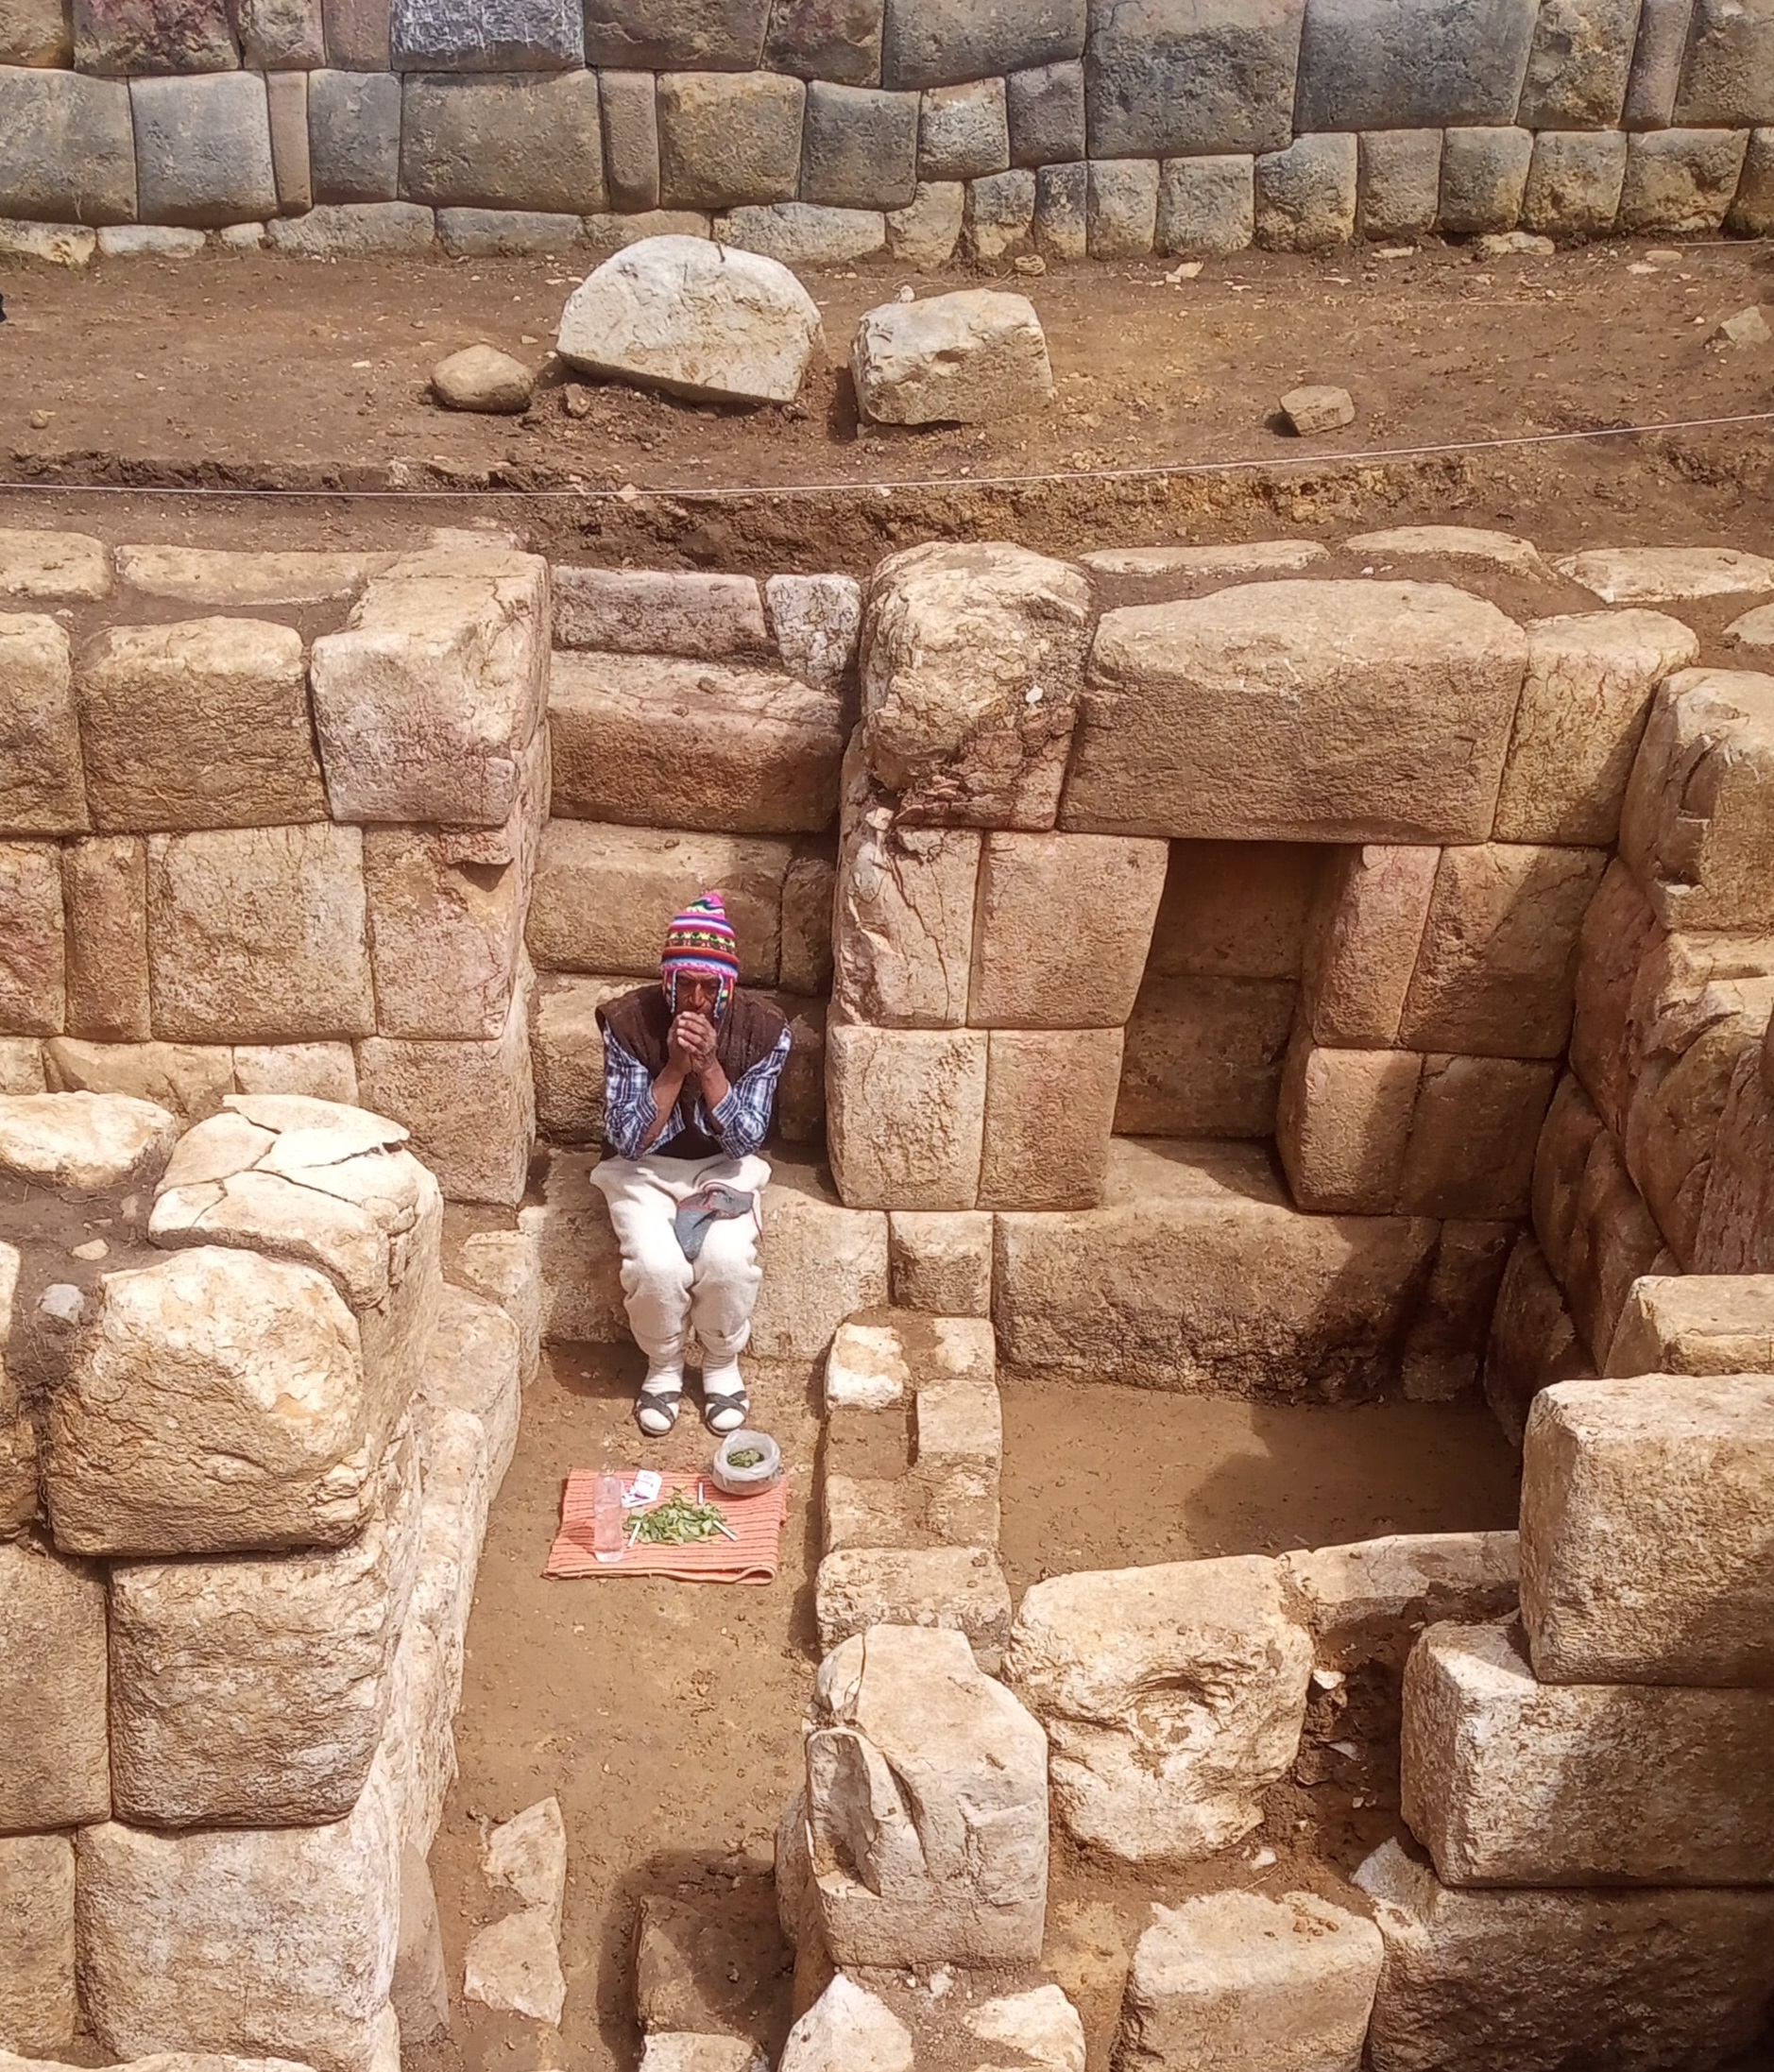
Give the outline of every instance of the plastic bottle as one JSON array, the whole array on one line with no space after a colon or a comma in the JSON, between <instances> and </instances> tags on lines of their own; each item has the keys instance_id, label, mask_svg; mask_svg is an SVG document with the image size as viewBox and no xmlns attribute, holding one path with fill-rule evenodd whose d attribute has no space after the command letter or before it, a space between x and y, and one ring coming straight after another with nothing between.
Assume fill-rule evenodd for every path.
<instances>
[{"instance_id":1,"label":"plastic bottle","mask_svg":"<svg viewBox=\"0 0 1774 2072\"><path fill-rule=\"evenodd\" d=\"M623 1552L625 1533L622 1481L615 1472L607 1470L600 1474L595 1493L593 1547L596 1560L606 1564L619 1562Z\"/></svg>"}]
</instances>

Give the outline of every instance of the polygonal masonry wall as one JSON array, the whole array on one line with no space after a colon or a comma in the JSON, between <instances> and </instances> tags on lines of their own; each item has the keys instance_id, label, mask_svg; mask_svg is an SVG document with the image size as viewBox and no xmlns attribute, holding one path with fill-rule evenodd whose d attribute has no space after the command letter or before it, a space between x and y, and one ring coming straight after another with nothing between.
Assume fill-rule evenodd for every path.
<instances>
[{"instance_id":1,"label":"polygonal masonry wall","mask_svg":"<svg viewBox=\"0 0 1774 2072\"><path fill-rule=\"evenodd\" d=\"M514 1314L441 1276L442 1194L398 1124L351 1105L294 1094L236 1095L194 1128L135 1096L77 1091L0 1096L0 1620L10 1668L0 1704L0 2049L59 2058L82 2027L116 2059L191 2051L296 2059L320 2072L385 2072L399 2058L392 1994L402 1903L435 1835L451 1776L466 1626L486 1516L515 1444L527 1351L518 1320L535 1303L519 1260L505 1276Z\"/></svg>"},{"instance_id":2,"label":"polygonal masonry wall","mask_svg":"<svg viewBox=\"0 0 1774 2072\"><path fill-rule=\"evenodd\" d=\"M451 252L603 250L659 230L708 235L791 261L851 261L877 251L928 265L961 248L987 261L1031 247L1062 258L1335 245L1352 238L1527 230L1566 238L1646 231L1765 234L1774 223L1774 36L1760 9L1710 0L1694 7L1504 0L1483 14L1447 0L1413 0L1380 16L1354 0L1146 0L1117 7L1060 0L1010 11L968 0L735 0L722 7L599 0L584 10L551 0L314 0L280 9L189 0L152 15L96 0L9 0L0 19L0 217L74 226L264 227L288 251L413 251L440 239Z\"/></svg>"}]
</instances>

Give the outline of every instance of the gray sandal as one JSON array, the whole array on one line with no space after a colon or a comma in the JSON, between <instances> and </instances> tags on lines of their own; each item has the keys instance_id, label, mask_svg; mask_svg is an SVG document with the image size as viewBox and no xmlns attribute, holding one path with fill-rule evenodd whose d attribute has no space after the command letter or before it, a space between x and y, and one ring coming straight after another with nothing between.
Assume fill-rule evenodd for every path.
<instances>
[{"instance_id":1,"label":"gray sandal","mask_svg":"<svg viewBox=\"0 0 1774 2072\"><path fill-rule=\"evenodd\" d=\"M749 1418L751 1408L748 1392L742 1388L737 1391L705 1392L703 1415L706 1428L716 1436L724 1436L742 1428Z\"/></svg>"},{"instance_id":2,"label":"gray sandal","mask_svg":"<svg viewBox=\"0 0 1774 2072\"><path fill-rule=\"evenodd\" d=\"M638 1425L644 1435L657 1438L669 1434L677 1422L684 1396L683 1387L655 1390L643 1386L636 1400L634 1413ZM658 1422L649 1422L649 1418L657 1418Z\"/></svg>"}]
</instances>

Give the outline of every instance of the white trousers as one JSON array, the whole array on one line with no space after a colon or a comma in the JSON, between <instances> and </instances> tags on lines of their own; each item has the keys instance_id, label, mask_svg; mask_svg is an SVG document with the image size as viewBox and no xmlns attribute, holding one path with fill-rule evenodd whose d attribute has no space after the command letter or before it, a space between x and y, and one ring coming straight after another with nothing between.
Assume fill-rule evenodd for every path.
<instances>
[{"instance_id":1,"label":"white trousers","mask_svg":"<svg viewBox=\"0 0 1774 2072\"><path fill-rule=\"evenodd\" d=\"M692 1328L709 1369L730 1365L749 1342L752 1314L761 1284L759 1199L772 1175L766 1160L754 1156L696 1161L651 1155L633 1161L607 1156L590 1175L606 1198L621 1252L626 1312L634 1338L653 1366L681 1365ZM700 1188L716 1182L755 1195L752 1215L713 1221L707 1228L698 1259L688 1261L674 1234L674 1222L679 1204Z\"/></svg>"}]
</instances>

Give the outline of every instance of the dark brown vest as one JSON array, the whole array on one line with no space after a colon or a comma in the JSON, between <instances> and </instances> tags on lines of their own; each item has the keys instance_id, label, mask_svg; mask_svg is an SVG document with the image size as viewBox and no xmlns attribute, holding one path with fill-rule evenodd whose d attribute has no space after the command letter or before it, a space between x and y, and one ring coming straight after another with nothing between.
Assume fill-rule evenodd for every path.
<instances>
[{"instance_id":1,"label":"dark brown vest","mask_svg":"<svg viewBox=\"0 0 1774 2072\"><path fill-rule=\"evenodd\" d=\"M597 1010L598 1022L657 1079L668 1063L671 1013L660 985L653 982L609 1002ZM773 1053L786 1026L784 1018L772 1004L742 987L735 987L718 1031L717 1056L730 1085ZM692 1095L688 1087L679 1102L680 1132L655 1155L693 1159L720 1156L723 1147L692 1120Z\"/></svg>"}]
</instances>

